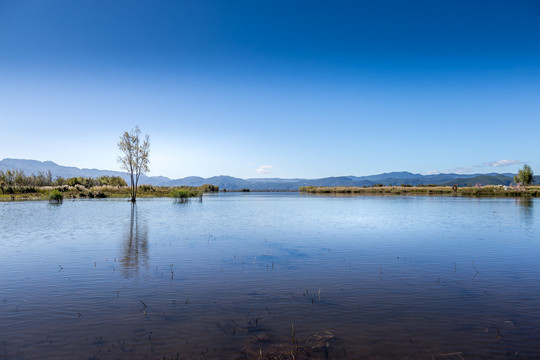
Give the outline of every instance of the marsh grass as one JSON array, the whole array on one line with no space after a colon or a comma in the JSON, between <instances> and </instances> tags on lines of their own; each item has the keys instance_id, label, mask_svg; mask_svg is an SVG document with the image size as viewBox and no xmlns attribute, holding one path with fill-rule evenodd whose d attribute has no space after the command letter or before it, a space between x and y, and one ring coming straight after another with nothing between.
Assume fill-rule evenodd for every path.
<instances>
[{"instance_id":1,"label":"marsh grass","mask_svg":"<svg viewBox=\"0 0 540 360\"><path fill-rule=\"evenodd\" d=\"M188 199L193 197L197 197L201 195L201 192L198 190L187 188L178 188L171 191L171 197L173 197L176 201L180 202L184 202Z\"/></svg>"},{"instance_id":2,"label":"marsh grass","mask_svg":"<svg viewBox=\"0 0 540 360\"><path fill-rule=\"evenodd\" d=\"M5 187L2 193L0 193L0 201L23 200L49 200L50 193L54 191L60 193L64 199L82 199L105 198L123 198L130 197L130 188L126 186L105 185L93 186L88 188L80 184L76 184L73 186L68 185L54 186L42 186L38 187L34 186ZM188 199L194 197L201 199L204 192L211 192L218 191L220 188L210 185L205 185L198 187L169 187L146 185L140 185L138 192L138 197L144 198L167 197L177 199Z\"/></svg>"},{"instance_id":3,"label":"marsh grass","mask_svg":"<svg viewBox=\"0 0 540 360\"><path fill-rule=\"evenodd\" d=\"M26 176L22 170L10 170L4 171L0 170L0 200L47 200L52 191L60 192L63 198L102 198L113 197L117 198L132 197L131 189L120 176L103 176L96 178L73 177L67 178L57 177L53 179L51 171ZM181 189L191 197L197 196L201 197L202 193L220 191L218 186L207 184L197 187L190 187L186 186L176 187L156 186L143 184L138 186L137 191L138 197L175 197L175 190Z\"/></svg>"},{"instance_id":4,"label":"marsh grass","mask_svg":"<svg viewBox=\"0 0 540 360\"><path fill-rule=\"evenodd\" d=\"M492 186L479 186L458 188L455 190L450 186L385 186L363 187L345 187L341 186L335 187L326 187L306 186L299 189L301 193L319 194L368 195L438 195L461 196L509 197L537 197L540 193L540 186L516 187Z\"/></svg>"}]
</instances>

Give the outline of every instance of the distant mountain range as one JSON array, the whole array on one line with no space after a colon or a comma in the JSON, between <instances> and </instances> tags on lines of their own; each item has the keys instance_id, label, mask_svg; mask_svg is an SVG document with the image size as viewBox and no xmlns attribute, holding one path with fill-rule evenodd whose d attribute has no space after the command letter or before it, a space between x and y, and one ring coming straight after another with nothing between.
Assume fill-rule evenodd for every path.
<instances>
[{"instance_id":1,"label":"distant mountain range","mask_svg":"<svg viewBox=\"0 0 540 360\"><path fill-rule=\"evenodd\" d=\"M375 175L365 176L345 176L316 179L308 179L296 178L292 179L270 178L264 178L244 179L227 176L217 176L206 178L192 176L179 179L172 179L161 176L141 176L140 183L161 186L199 186L205 184L211 184L217 186L221 189L236 190L247 188L251 190L297 190L302 186L370 186L378 184L389 185L399 185L403 184L412 185L444 185L473 186L478 183L482 185L510 185L513 181L514 174L509 173L469 174L446 174L424 175L407 172L392 172ZM50 161L43 162L35 160L13 159L6 158L0 161L0 170L4 171L17 169L24 171L27 175L50 171L54 177L60 176L65 178L76 177L120 176L129 182L129 177L126 173L117 171L79 168L75 167L62 166ZM540 184L540 176L535 176L535 183Z\"/></svg>"}]
</instances>

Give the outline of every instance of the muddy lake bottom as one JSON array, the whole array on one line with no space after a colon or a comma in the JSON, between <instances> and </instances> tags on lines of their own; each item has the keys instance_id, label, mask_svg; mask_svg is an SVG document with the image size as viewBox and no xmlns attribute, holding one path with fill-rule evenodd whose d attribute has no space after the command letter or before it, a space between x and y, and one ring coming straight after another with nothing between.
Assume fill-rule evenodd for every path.
<instances>
[{"instance_id":1,"label":"muddy lake bottom","mask_svg":"<svg viewBox=\"0 0 540 360\"><path fill-rule=\"evenodd\" d=\"M324 197L295 193L218 193L180 204L170 199L140 199L135 206L124 199L66 200L59 205L41 201L0 203L0 359L418 359L540 359L540 202L536 199L422 197L418 196L375 197Z\"/></svg>"}]
</instances>

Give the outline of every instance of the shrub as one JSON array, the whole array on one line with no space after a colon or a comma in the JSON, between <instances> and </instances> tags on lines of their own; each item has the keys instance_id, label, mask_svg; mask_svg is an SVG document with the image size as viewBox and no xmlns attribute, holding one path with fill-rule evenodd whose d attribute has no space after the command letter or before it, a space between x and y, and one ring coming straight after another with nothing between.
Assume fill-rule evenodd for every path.
<instances>
[{"instance_id":1,"label":"shrub","mask_svg":"<svg viewBox=\"0 0 540 360\"><path fill-rule=\"evenodd\" d=\"M67 185L68 183L67 179L63 178L64 177L57 176L54 181L53 184L53 185L60 186Z\"/></svg>"},{"instance_id":2,"label":"shrub","mask_svg":"<svg viewBox=\"0 0 540 360\"><path fill-rule=\"evenodd\" d=\"M106 194L100 191L95 191L91 192L94 197L97 198L105 198L107 197Z\"/></svg>"},{"instance_id":3,"label":"shrub","mask_svg":"<svg viewBox=\"0 0 540 360\"><path fill-rule=\"evenodd\" d=\"M155 191L155 190L154 186L150 185L143 184L138 186L139 190L143 192Z\"/></svg>"},{"instance_id":4,"label":"shrub","mask_svg":"<svg viewBox=\"0 0 540 360\"><path fill-rule=\"evenodd\" d=\"M74 186L76 190L81 192L86 190L86 189L83 185L79 184L77 184Z\"/></svg>"},{"instance_id":5,"label":"shrub","mask_svg":"<svg viewBox=\"0 0 540 360\"><path fill-rule=\"evenodd\" d=\"M100 186L101 185L120 186L127 186L127 184L123 178L119 176L102 176L96 179Z\"/></svg>"},{"instance_id":6,"label":"shrub","mask_svg":"<svg viewBox=\"0 0 540 360\"><path fill-rule=\"evenodd\" d=\"M73 177L67 180L68 185L73 186L82 184L81 183L81 178Z\"/></svg>"},{"instance_id":7,"label":"shrub","mask_svg":"<svg viewBox=\"0 0 540 360\"><path fill-rule=\"evenodd\" d=\"M219 187L211 184L205 184L200 186L199 185L198 190L199 190L203 192L217 192L219 191Z\"/></svg>"},{"instance_id":8,"label":"shrub","mask_svg":"<svg viewBox=\"0 0 540 360\"><path fill-rule=\"evenodd\" d=\"M48 197L50 202L53 203L61 203L63 200L63 194L59 191L55 189L50 192Z\"/></svg>"},{"instance_id":9,"label":"shrub","mask_svg":"<svg viewBox=\"0 0 540 360\"><path fill-rule=\"evenodd\" d=\"M56 190L63 192L65 192L69 190L71 188L67 185L61 185L63 186L58 186L57 185Z\"/></svg>"},{"instance_id":10,"label":"shrub","mask_svg":"<svg viewBox=\"0 0 540 360\"><path fill-rule=\"evenodd\" d=\"M200 195L200 192L196 190L192 190L184 188L179 188L181 189L176 189L171 192L171 196L176 199L179 200L185 200L189 198L190 197L195 197Z\"/></svg>"},{"instance_id":11,"label":"shrub","mask_svg":"<svg viewBox=\"0 0 540 360\"><path fill-rule=\"evenodd\" d=\"M37 192L36 187L32 186L22 186L17 189L19 191L16 191L23 194L30 193L35 193Z\"/></svg>"}]
</instances>

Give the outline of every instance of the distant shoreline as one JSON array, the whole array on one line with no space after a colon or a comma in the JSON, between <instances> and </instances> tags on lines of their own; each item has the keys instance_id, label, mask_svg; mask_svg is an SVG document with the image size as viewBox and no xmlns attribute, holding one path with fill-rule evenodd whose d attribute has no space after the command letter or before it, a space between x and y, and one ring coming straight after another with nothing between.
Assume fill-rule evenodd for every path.
<instances>
[{"instance_id":1,"label":"distant shoreline","mask_svg":"<svg viewBox=\"0 0 540 360\"><path fill-rule=\"evenodd\" d=\"M515 187L494 185L488 186L460 187L455 188L448 186L385 186L363 187L319 187L311 186L301 187L299 192L309 194L319 194L360 195L434 195L478 197L538 197L540 194L540 186L526 186Z\"/></svg>"},{"instance_id":2,"label":"distant shoreline","mask_svg":"<svg viewBox=\"0 0 540 360\"><path fill-rule=\"evenodd\" d=\"M491 186L459 187L455 190L449 186L385 186L363 187L318 187L312 186L302 187L298 190L220 190L221 193L267 193L286 192L291 193L296 192L311 195L374 196L382 195L391 196L448 196L471 197L502 197L525 198L537 198L540 194L540 185L523 187ZM15 201L33 201L48 200L49 193L54 189L61 189L65 200L72 199L126 198L130 197L129 187L123 187L103 186L88 188L81 186L73 187L69 186L57 187L46 186L42 187L20 187L13 193L0 193L0 201L4 202ZM180 187L167 187L140 185L137 198L174 198L173 191ZM199 187L199 192L216 193L216 191L205 191Z\"/></svg>"}]
</instances>

